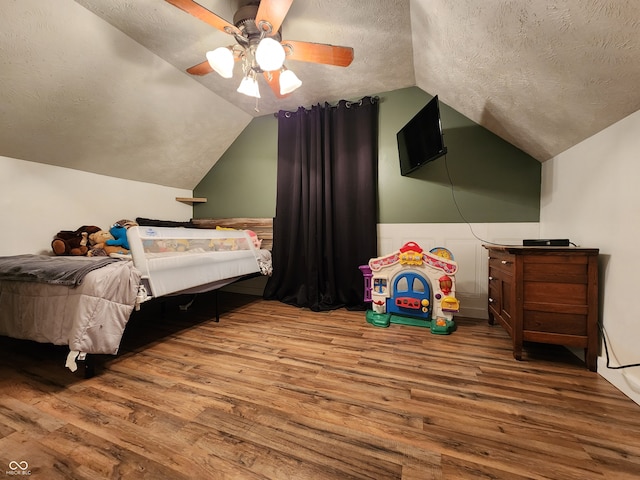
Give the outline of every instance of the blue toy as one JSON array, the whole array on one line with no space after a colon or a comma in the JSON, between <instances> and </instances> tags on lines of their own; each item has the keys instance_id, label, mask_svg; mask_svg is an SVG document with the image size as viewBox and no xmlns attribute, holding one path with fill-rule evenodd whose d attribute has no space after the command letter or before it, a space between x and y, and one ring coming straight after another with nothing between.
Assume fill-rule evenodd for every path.
<instances>
[{"instance_id":1,"label":"blue toy","mask_svg":"<svg viewBox=\"0 0 640 480\"><path fill-rule=\"evenodd\" d=\"M105 244L112 246L120 246L130 251L129 243L127 237L127 228L117 223L110 227L109 231L114 238L112 239L106 240Z\"/></svg>"}]
</instances>

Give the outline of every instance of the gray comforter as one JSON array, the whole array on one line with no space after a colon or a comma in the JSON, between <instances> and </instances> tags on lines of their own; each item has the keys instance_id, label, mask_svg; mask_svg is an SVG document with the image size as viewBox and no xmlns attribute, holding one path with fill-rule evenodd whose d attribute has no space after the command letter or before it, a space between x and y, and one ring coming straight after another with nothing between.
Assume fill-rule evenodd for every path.
<instances>
[{"instance_id":1,"label":"gray comforter","mask_svg":"<svg viewBox=\"0 0 640 480\"><path fill-rule=\"evenodd\" d=\"M118 259L106 257L57 256L26 254L22 255L0 257L0 280L44 283L77 287L88 273L111 263L119 261Z\"/></svg>"},{"instance_id":2,"label":"gray comforter","mask_svg":"<svg viewBox=\"0 0 640 480\"><path fill-rule=\"evenodd\" d=\"M76 278L77 286L69 286L58 283L51 284L44 282L0 279L0 335L58 345L68 345L70 350L78 352L116 355L123 332L135 305L141 275L131 261L113 259L101 268L96 268L101 262L90 263L93 269L80 272L81 278ZM79 263L86 267L90 264Z\"/></svg>"}]
</instances>

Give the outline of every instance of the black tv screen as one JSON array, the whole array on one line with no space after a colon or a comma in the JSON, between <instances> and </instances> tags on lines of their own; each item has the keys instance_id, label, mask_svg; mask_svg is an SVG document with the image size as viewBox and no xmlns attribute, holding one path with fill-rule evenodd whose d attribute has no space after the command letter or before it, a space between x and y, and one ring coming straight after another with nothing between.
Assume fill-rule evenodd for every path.
<instances>
[{"instance_id":1,"label":"black tv screen","mask_svg":"<svg viewBox=\"0 0 640 480\"><path fill-rule=\"evenodd\" d=\"M401 175L407 175L422 166L446 154L447 150L444 143L440 117L438 95L428 102L397 134L397 139L400 162Z\"/></svg>"}]
</instances>

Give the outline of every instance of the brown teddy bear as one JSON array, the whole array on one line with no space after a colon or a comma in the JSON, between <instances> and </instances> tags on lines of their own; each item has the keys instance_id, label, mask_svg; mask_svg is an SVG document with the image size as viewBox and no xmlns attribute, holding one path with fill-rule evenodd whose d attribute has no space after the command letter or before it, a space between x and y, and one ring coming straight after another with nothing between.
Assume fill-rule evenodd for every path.
<instances>
[{"instance_id":1,"label":"brown teddy bear","mask_svg":"<svg viewBox=\"0 0 640 480\"><path fill-rule=\"evenodd\" d=\"M121 246L106 245L107 240L114 240L113 236L109 231L103 230L99 230L89 235L89 240L90 248L86 256L108 256L112 253L125 254L129 254L129 250Z\"/></svg>"},{"instance_id":2,"label":"brown teddy bear","mask_svg":"<svg viewBox=\"0 0 640 480\"><path fill-rule=\"evenodd\" d=\"M89 243L88 236L100 230L100 228L96 226L89 226L85 225L73 231L66 230L60 231L54 236L51 245L54 255L61 255L82 256L87 254L89 250Z\"/></svg>"}]
</instances>

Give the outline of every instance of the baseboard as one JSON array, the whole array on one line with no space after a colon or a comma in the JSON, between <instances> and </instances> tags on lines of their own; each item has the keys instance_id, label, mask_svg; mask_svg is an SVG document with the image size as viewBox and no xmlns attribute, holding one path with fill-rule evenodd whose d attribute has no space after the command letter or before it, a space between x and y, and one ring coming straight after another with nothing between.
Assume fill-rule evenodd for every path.
<instances>
[{"instance_id":1,"label":"baseboard","mask_svg":"<svg viewBox=\"0 0 640 480\"><path fill-rule=\"evenodd\" d=\"M454 315L454 319L457 316L482 320L488 320L488 315L486 305L484 308L464 307L461 301L460 311Z\"/></svg>"}]
</instances>

